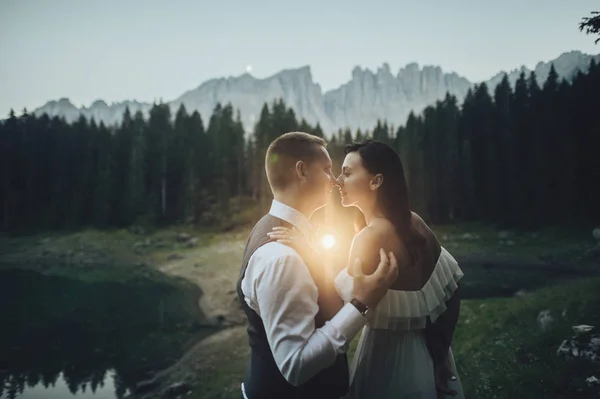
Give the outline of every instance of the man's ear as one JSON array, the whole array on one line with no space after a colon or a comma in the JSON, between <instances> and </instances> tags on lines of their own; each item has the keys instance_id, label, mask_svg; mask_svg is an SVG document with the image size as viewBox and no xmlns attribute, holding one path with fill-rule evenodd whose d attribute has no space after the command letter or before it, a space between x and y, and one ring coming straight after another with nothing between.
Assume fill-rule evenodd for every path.
<instances>
[{"instance_id":1,"label":"man's ear","mask_svg":"<svg viewBox=\"0 0 600 399\"><path fill-rule=\"evenodd\" d=\"M383 175L381 174L377 174L371 179L370 184L370 189L373 191L379 188L383 183Z\"/></svg>"},{"instance_id":2,"label":"man's ear","mask_svg":"<svg viewBox=\"0 0 600 399\"><path fill-rule=\"evenodd\" d=\"M300 160L296 162L295 167L295 172L297 176L298 176L300 180L306 180L307 172L307 164Z\"/></svg>"}]
</instances>

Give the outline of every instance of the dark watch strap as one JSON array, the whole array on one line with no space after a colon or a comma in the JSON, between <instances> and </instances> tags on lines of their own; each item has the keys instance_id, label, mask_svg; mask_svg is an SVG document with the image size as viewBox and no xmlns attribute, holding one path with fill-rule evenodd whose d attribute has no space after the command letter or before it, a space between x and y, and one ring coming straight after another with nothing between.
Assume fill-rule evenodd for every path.
<instances>
[{"instance_id":1,"label":"dark watch strap","mask_svg":"<svg viewBox=\"0 0 600 399\"><path fill-rule=\"evenodd\" d=\"M363 315L365 315L369 309L368 306L359 301L358 299L354 298L349 302Z\"/></svg>"}]
</instances>

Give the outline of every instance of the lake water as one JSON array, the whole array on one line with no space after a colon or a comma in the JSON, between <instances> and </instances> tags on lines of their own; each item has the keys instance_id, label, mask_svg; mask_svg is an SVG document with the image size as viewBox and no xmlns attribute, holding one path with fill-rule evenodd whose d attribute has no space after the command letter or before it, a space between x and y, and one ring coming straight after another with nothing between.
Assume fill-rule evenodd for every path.
<instances>
[{"instance_id":1,"label":"lake water","mask_svg":"<svg viewBox=\"0 0 600 399\"><path fill-rule=\"evenodd\" d=\"M91 398L102 399L122 398L140 381L149 378L157 371L170 365L181 356L184 345L196 341L215 329L208 327L196 304L201 291L196 287L181 289L182 285L149 279L138 279L127 283L105 282L85 282L68 278L44 275L27 271L0 271L0 398L19 399Z\"/></svg>"}]
</instances>

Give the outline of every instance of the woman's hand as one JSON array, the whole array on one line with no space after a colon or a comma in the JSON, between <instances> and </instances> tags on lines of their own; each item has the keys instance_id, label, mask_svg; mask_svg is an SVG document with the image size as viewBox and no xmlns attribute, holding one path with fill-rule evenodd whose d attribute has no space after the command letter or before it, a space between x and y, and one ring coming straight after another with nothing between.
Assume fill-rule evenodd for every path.
<instances>
[{"instance_id":1,"label":"woman's hand","mask_svg":"<svg viewBox=\"0 0 600 399\"><path fill-rule=\"evenodd\" d=\"M319 315L320 319L317 320L317 326L322 326L324 322L331 319L339 310L343 306L343 302L337 293L334 284L334 276L329 274L328 267L318 253L312 246L307 238L303 233L295 228L279 227L275 227L272 232L268 233L269 237L283 244L294 248L300 255L303 259L317 287L319 294L318 304L320 310Z\"/></svg>"},{"instance_id":2,"label":"woman's hand","mask_svg":"<svg viewBox=\"0 0 600 399\"><path fill-rule=\"evenodd\" d=\"M278 242L291 247L297 251L304 259L310 263L312 263L314 257L318 256L309 241L302 232L295 228L281 227L273 227L273 231L266 234L271 238Z\"/></svg>"},{"instance_id":3,"label":"woman's hand","mask_svg":"<svg viewBox=\"0 0 600 399\"><path fill-rule=\"evenodd\" d=\"M448 385L448 381L454 381L457 379L453 374L450 363L448 357L439 365L434 365L434 369L436 384L436 389L438 394L438 398L445 398L446 395L453 396L457 395L456 391L449 388Z\"/></svg>"}]
</instances>

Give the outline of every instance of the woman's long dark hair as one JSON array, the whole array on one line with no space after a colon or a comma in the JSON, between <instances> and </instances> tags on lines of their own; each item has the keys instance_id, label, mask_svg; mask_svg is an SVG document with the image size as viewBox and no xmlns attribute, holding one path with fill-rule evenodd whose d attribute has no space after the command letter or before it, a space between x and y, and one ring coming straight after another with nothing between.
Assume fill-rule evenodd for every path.
<instances>
[{"instance_id":1,"label":"woman's long dark hair","mask_svg":"<svg viewBox=\"0 0 600 399\"><path fill-rule=\"evenodd\" d=\"M413 263L417 260L417 251L425 242L425 238L415 230L412 224L412 216L409 197L408 188L401 160L399 156L393 148L382 142L371 140L367 140L346 145L344 155L357 151L365 168L370 174L383 174L383 182L379 189L377 198L378 204L384 215L394 226L400 238L411 255Z\"/></svg>"}]
</instances>

